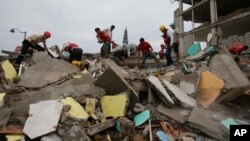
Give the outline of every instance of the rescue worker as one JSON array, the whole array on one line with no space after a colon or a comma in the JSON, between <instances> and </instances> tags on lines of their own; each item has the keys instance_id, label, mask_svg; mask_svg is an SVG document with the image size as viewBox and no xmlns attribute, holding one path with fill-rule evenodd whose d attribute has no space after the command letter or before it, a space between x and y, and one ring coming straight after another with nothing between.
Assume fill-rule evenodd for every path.
<instances>
[{"instance_id":1,"label":"rescue worker","mask_svg":"<svg viewBox=\"0 0 250 141\"><path fill-rule=\"evenodd\" d=\"M167 62L167 66L169 66L173 65L173 61L171 55L173 43L173 35L171 31L167 29L164 25L161 25L159 29L163 34L162 36L165 44L166 46L166 51L165 53Z\"/></svg>"},{"instance_id":2,"label":"rescue worker","mask_svg":"<svg viewBox=\"0 0 250 141\"><path fill-rule=\"evenodd\" d=\"M138 59L142 53L141 61L142 59L141 63L143 68L145 63L148 57L149 58L153 58L158 65L157 67L160 67L160 63L158 59L157 59L155 54L153 53L153 49L151 45L146 41L145 42L144 38L140 38L140 42L138 46L137 45Z\"/></svg>"},{"instance_id":3,"label":"rescue worker","mask_svg":"<svg viewBox=\"0 0 250 141\"><path fill-rule=\"evenodd\" d=\"M118 50L114 52L113 57L114 55L114 59L117 65L124 67L127 67L127 60L126 60L128 57L128 48L127 47L123 47L123 48Z\"/></svg>"},{"instance_id":4,"label":"rescue worker","mask_svg":"<svg viewBox=\"0 0 250 141\"><path fill-rule=\"evenodd\" d=\"M74 65L75 65L81 69L79 70L84 70L85 66L81 61L82 59L83 50L75 43L67 42L69 43L66 43L64 44L62 49L61 50L60 55L62 56L64 52L68 52L70 54L69 57L68 61Z\"/></svg>"},{"instance_id":5,"label":"rescue worker","mask_svg":"<svg viewBox=\"0 0 250 141\"><path fill-rule=\"evenodd\" d=\"M171 23L169 26L172 28L173 32L173 47L175 54L177 63L179 60L179 34L176 30L176 28L175 23Z\"/></svg>"},{"instance_id":6,"label":"rescue worker","mask_svg":"<svg viewBox=\"0 0 250 141\"><path fill-rule=\"evenodd\" d=\"M22 43L22 46L21 53L17 58L15 63L19 65L23 60L26 53L28 53L29 47L30 47L38 51L46 51L44 50L48 51L48 49L46 43L46 39L50 38L51 37L51 33L48 31L46 31L42 34L34 34L25 38ZM38 44L41 42L43 43L43 47Z\"/></svg>"},{"instance_id":7,"label":"rescue worker","mask_svg":"<svg viewBox=\"0 0 250 141\"><path fill-rule=\"evenodd\" d=\"M112 35L112 31L114 30L115 26L113 25L109 28L111 29L108 29L101 31L99 27L95 28L95 32L97 33L96 38L97 36L98 43L103 43L103 44L101 48L101 57L106 57L106 59L109 55L111 51L111 47Z\"/></svg>"},{"instance_id":8,"label":"rescue worker","mask_svg":"<svg viewBox=\"0 0 250 141\"><path fill-rule=\"evenodd\" d=\"M247 50L249 47L241 43L236 43L232 44L228 49L230 53L231 52L234 56L235 61L238 62L239 62L239 58L240 60L239 56L240 56L242 51L245 50Z\"/></svg>"}]
</instances>

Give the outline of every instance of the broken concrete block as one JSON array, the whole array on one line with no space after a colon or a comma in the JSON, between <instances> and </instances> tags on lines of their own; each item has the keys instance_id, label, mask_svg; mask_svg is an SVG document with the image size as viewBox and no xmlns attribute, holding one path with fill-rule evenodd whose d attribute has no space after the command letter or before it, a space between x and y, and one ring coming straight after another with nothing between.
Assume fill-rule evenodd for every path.
<instances>
[{"instance_id":1,"label":"broken concrete block","mask_svg":"<svg viewBox=\"0 0 250 141\"><path fill-rule=\"evenodd\" d=\"M71 97L68 97L62 100L62 101L64 105L70 105L71 107L71 108L67 113L69 117L70 115L70 117L82 120L87 120L89 117L88 113L84 110L80 104Z\"/></svg>"},{"instance_id":2,"label":"broken concrete block","mask_svg":"<svg viewBox=\"0 0 250 141\"><path fill-rule=\"evenodd\" d=\"M157 89L158 93L157 93L161 99L162 99L165 104L170 105L174 105L174 101L172 99L169 95L168 93L162 84L160 80L156 77L152 75L148 76L147 78L152 85Z\"/></svg>"},{"instance_id":3,"label":"broken concrete block","mask_svg":"<svg viewBox=\"0 0 250 141\"><path fill-rule=\"evenodd\" d=\"M193 94L194 93L195 93L197 85L196 82L197 84L197 77L198 77L197 73L194 72L183 76L180 82L180 88L189 95Z\"/></svg>"},{"instance_id":4,"label":"broken concrete block","mask_svg":"<svg viewBox=\"0 0 250 141\"><path fill-rule=\"evenodd\" d=\"M137 112L141 112L145 110L145 108L142 104L138 103L136 103L134 109L133 107L134 112L139 113Z\"/></svg>"},{"instance_id":5,"label":"broken concrete block","mask_svg":"<svg viewBox=\"0 0 250 141\"><path fill-rule=\"evenodd\" d=\"M217 54L212 58L210 68L211 66L211 72L215 74L220 78L225 81L225 87L226 89L230 89L230 91L229 91L218 98L218 102L226 102L230 101L234 99L243 93L246 89L246 88L250 86L250 84L249 80L240 69L234 60L230 55L222 54Z\"/></svg>"},{"instance_id":6,"label":"broken concrete block","mask_svg":"<svg viewBox=\"0 0 250 141\"><path fill-rule=\"evenodd\" d=\"M86 98L86 104L85 109L87 113L95 113L95 110L97 99L93 98Z\"/></svg>"},{"instance_id":7,"label":"broken concrete block","mask_svg":"<svg viewBox=\"0 0 250 141\"><path fill-rule=\"evenodd\" d=\"M73 125L69 130L68 129L66 133L63 137L63 140L68 141L91 141L91 140L87 134L86 133L84 128L80 128L82 127L78 125Z\"/></svg>"},{"instance_id":8,"label":"broken concrete block","mask_svg":"<svg viewBox=\"0 0 250 141\"><path fill-rule=\"evenodd\" d=\"M148 110L146 110L138 114L134 117L134 122L136 127L141 125L147 121L150 117L150 111Z\"/></svg>"},{"instance_id":9,"label":"broken concrete block","mask_svg":"<svg viewBox=\"0 0 250 141\"><path fill-rule=\"evenodd\" d=\"M88 135L92 136L95 135L95 134L100 132L111 127L115 126L116 120L117 119L112 119L105 121L105 122L93 125L87 129L87 131Z\"/></svg>"},{"instance_id":10,"label":"broken concrete block","mask_svg":"<svg viewBox=\"0 0 250 141\"><path fill-rule=\"evenodd\" d=\"M227 136L225 132L222 129L219 121L214 120L214 116L218 117L219 113L215 113L204 109L198 108L194 108L188 120L189 125L194 128L195 128L211 137L212 137L219 140L226 140Z\"/></svg>"},{"instance_id":11,"label":"broken concrete block","mask_svg":"<svg viewBox=\"0 0 250 141\"><path fill-rule=\"evenodd\" d=\"M57 59L54 59L50 57L44 52L34 53L33 59L37 62L26 70L21 76L21 80L18 84L18 86L26 87L27 88L41 88L47 85L53 84L54 83L62 79L71 74L76 73L74 72L78 71L78 68L71 64L65 61Z\"/></svg>"},{"instance_id":12,"label":"broken concrete block","mask_svg":"<svg viewBox=\"0 0 250 141\"><path fill-rule=\"evenodd\" d=\"M17 77L17 73L15 69L11 63L10 64L9 60L8 60L1 62L1 66L3 70L5 79L12 81Z\"/></svg>"},{"instance_id":13,"label":"broken concrete block","mask_svg":"<svg viewBox=\"0 0 250 141\"><path fill-rule=\"evenodd\" d=\"M200 103L203 107L207 108L216 100L219 95L221 90L224 86L224 81L214 74L209 71L204 71L206 72L202 72L200 76L199 86L199 90L198 99Z\"/></svg>"},{"instance_id":14,"label":"broken concrete block","mask_svg":"<svg viewBox=\"0 0 250 141\"><path fill-rule=\"evenodd\" d=\"M58 46L56 45L54 45L48 48L48 53L54 58L58 58L60 55L60 50Z\"/></svg>"},{"instance_id":15,"label":"broken concrete block","mask_svg":"<svg viewBox=\"0 0 250 141\"><path fill-rule=\"evenodd\" d=\"M106 66L109 66L107 70L96 80L95 85L104 88L107 92L107 94L111 95L123 92L129 90L129 107L133 108L133 107L139 100L138 94L129 84L129 83L125 80L129 78L128 74L120 67L115 64L112 60L108 59L103 59L105 65L106 63Z\"/></svg>"},{"instance_id":16,"label":"broken concrete block","mask_svg":"<svg viewBox=\"0 0 250 141\"><path fill-rule=\"evenodd\" d=\"M135 126L134 122L133 122L127 118L125 117L120 117L117 122L118 125L119 123L120 131L123 135L131 135L134 131L135 133Z\"/></svg>"},{"instance_id":17,"label":"broken concrete block","mask_svg":"<svg viewBox=\"0 0 250 141\"><path fill-rule=\"evenodd\" d=\"M158 111L162 114L163 114L168 117L171 118L171 119L181 123L186 123L191 112L192 111L190 111L178 106L175 106L171 108L167 107L164 103L162 103L157 107L157 111Z\"/></svg>"},{"instance_id":18,"label":"broken concrete block","mask_svg":"<svg viewBox=\"0 0 250 141\"><path fill-rule=\"evenodd\" d=\"M38 103L30 105L30 110L28 119L26 120L23 132L32 139L36 138L43 135L56 131L57 125L59 121L63 105L62 103L55 100L51 100L49 101L42 101Z\"/></svg>"},{"instance_id":19,"label":"broken concrete block","mask_svg":"<svg viewBox=\"0 0 250 141\"><path fill-rule=\"evenodd\" d=\"M128 97L126 92L123 92L117 95L111 96L103 96L101 99L101 105L104 117L106 118L109 117L115 117L113 118L124 116L126 111L126 106Z\"/></svg>"},{"instance_id":20,"label":"broken concrete block","mask_svg":"<svg viewBox=\"0 0 250 141\"><path fill-rule=\"evenodd\" d=\"M4 106L4 98L6 94L4 93L0 93L0 107Z\"/></svg>"},{"instance_id":21,"label":"broken concrete block","mask_svg":"<svg viewBox=\"0 0 250 141\"><path fill-rule=\"evenodd\" d=\"M194 108L192 107L197 107L197 103L195 99L189 96L183 91L178 87L165 80L162 80L163 83L172 94L176 97L179 102L180 100L181 105L184 107L189 107Z\"/></svg>"},{"instance_id":22,"label":"broken concrete block","mask_svg":"<svg viewBox=\"0 0 250 141\"><path fill-rule=\"evenodd\" d=\"M6 125L9 119L9 117L13 109L11 108L2 108L0 111L0 129L4 128Z\"/></svg>"}]
</instances>

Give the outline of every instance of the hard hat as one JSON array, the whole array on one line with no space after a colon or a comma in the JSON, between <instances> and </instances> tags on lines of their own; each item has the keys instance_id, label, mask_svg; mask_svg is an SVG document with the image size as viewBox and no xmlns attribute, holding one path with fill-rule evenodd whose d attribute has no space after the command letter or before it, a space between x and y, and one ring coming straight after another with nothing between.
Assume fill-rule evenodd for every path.
<instances>
[{"instance_id":1,"label":"hard hat","mask_svg":"<svg viewBox=\"0 0 250 141\"><path fill-rule=\"evenodd\" d=\"M175 26L175 23L172 23L168 26Z\"/></svg>"},{"instance_id":2,"label":"hard hat","mask_svg":"<svg viewBox=\"0 0 250 141\"><path fill-rule=\"evenodd\" d=\"M160 31L164 31L162 30L166 29L165 25L161 25L159 28Z\"/></svg>"},{"instance_id":3,"label":"hard hat","mask_svg":"<svg viewBox=\"0 0 250 141\"><path fill-rule=\"evenodd\" d=\"M49 31L45 31L44 34L45 39L46 38L50 38L51 37L51 33Z\"/></svg>"}]
</instances>

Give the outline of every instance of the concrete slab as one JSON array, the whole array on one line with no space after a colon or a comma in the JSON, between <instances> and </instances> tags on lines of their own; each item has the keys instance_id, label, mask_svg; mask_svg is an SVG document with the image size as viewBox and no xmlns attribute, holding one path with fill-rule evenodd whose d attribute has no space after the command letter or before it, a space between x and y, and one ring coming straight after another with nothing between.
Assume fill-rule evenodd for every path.
<instances>
[{"instance_id":1,"label":"concrete slab","mask_svg":"<svg viewBox=\"0 0 250 141\"><path fill-rule=\"evenodd\" d=\"M167 88L177 99L183 107L188 107L192 108L197 107L197 103L195 99L189 96L183 91L178 87L165 80L162 80L163 83Z\"/></svg>"},{"instance_id":2,"label":"concrete slab","mask_svg":"<svg viewBox=\"0 0 250 141\"><path fill-rule=\"evenodd\" d=\"M23 121L25 121L27 117L29 108L29 105L40 101L53 100L60 99L61 97L65 97L69 96L74 95L79 98L83 94L85 98L85 96L91 96L91 93L84 95L85 92L86 94L86 90L81 88L84 88L87 84L93 86L93 81L94 81L92 77L88 75L82 75L84 76L78 79L73 79L69 80L62 84L61 85L51 86L41 89L42 90L32 92L28 94L29 96L20 101L17 102L10 107L13 107L14 108L13 113L14 116L19 119Z\"/></svg>"},{"instance_id":3,"label":"concrete slab","mask_svg":"<svg viewBox=\"0 0 250 141\"><path fill-rule=\"evenodd\" d=\"M59 121L63 105L62 103L55 100L52 100L48 101L42 101L38 103L34 104L31 104L30 107L29 117L26 121L23 131L26 135L27 135L32 139L33 139L51 132L56 131L57 125Z\"/></svg>"},{"instance_id":4,"label":"concrete slab","mask_svg":"<svg viewBox=\"0 0 250 141\"><path fill-rule=\"evenodd\" d=\"M211 72L215 74L219 77L225 81L225 88L228 89L232 89L218 99L219 102L225 102L230 101L242 94L242 92L246 90L247 89L245 88L250 86L250 84L249 80L240 69L232 57L228 55L224 54L218 54L214 56L211 61Z\"/></svg>"},{"instance_id":5,"label":"concrete slab","mask_svg":"<svg viewBox=\"0 0 250 141\"><path fill-rule=\"evenodd\" d=\"M9 117L13 109L11 108L1 108L0 111L0 129L4 128L6 125L9 119Z\"/></svg>"},{"instance_id":6,"label":"concrete slab","mask_svg":"<svg viewBox=\"0 0 250 141\"><path fill-rule=\"evenodd\" d=\"M227 135L222 129L220 126L220 121L225 118L215 120L215 117L224 117L222 116L218 116L221 114L217 113L214 113L210 111L205 110L200 108L194 108L188 120L189 125L194 128L195 128L211 137L212 137L219 140L226 140L227 136Z\"/></svg>"},{"instance_id":7,"label":"concrete slab","mask_svg":"<svg viewBox=\"0 0 250 141\"><path fill-rule=\"evenodd\" d=\"M101 105L103 114L105 118L110 117L111 117L115 118L124 116L126 113L126 105L128 101L128 96L126 92L123 92L117 95L111 96L103 96L100 101L101 101Z\"/></svg>"},{"instance_id":8,"label":"concrete slab","mask_svg":"<svg viewBox=\"0 0 250 141\"><path fill-rule=\"evenodd\" d=\"M36 53L33 58L35 60L36 64L33 65L22 74L24 75L21 75L21 80L18 84L18 86L20 86L28 88L41 88L45 86L56 82L77 71L78 71L78 68L75 66L65 61L57 59L53 59L43 52L44 53Z\"/></svg>"},{"instance_id":9,"label":"concrete slab","mask_svg":"<svg viewBox=\"0 0 250 141\"><path fill-rule=\"evenodd\" d=\"M190 111L178 106L175 106L171 108L167 107L164 103L162 103L157 107L157 111L172 119L173 120L174 120L180 123L186 123L188 120L189 114L190 116L191 111Z\"/></svg>"},{"instance_id":10,"label":"concrete slab","mask_svg":"<svg viewBox=\"0 0 250 141\"><path fill-rule=\"evenodd\" d=\"M158 96L162 99L165 104L170 105L174 105L174 102L171 97L170 97L168 93L162 84L160 80L156 77L152 75L151 75L147 77L148 81L155 87L156 90L157 88L158 93L157 91Z\"/></svg>"},{"instance_id":11,"label":"concrete slab","mask_svg":"<svg viewBox=\"0 0 250 141\"><path fill-rule=\"evenodd\" d=\"M12 81L13 81L13 79L17 77L17 73L15 69L11 63L10 64L9 60L6 60L0 63L1 67L3 70L5 79Z\"/></svg>"},{"instance_id":12,"label":"concrete slab","mask_svg":"<svg viewBox=\"0 0 250 141\"><path fill-rule=\"evenodd\" d=\"M139 100L138 94L128 83L123 76L124 75L121 75L117 72L122 72L122 69L117 67L116 69L113 69L113 67L111 67L105 71L95 82L95 85L103 88L106 90L108 95L111 95L119 93L126 91L129 91L129 107L133 108L133 107Z\"/></svg>"},{"instance_id":13,"label":"concrete slab","mask_svg":"<svg viewBox=\"0 0 250 141\"><path fill-rule=\"evenodd\" d=\"M189 95L191 95L195 93L197 85L198 74L195 72L188 74L183 76L180 82L180 88Z\"/></svg>"}]
</instances>

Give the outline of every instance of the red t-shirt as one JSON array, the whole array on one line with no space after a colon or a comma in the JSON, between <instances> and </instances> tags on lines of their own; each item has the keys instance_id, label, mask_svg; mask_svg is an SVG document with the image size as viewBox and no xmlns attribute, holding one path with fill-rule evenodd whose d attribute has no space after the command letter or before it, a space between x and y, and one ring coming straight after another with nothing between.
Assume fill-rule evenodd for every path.
<instances>
[{"instance_id":1,"label":"red t-shirt","mask_svg":"<svg viewBox=\"0 0 250 141\"><path fill-rule=\"evenodd\" d=\"M241 53L244 49L244 44L240 43L236 43L232 45L231 45L228 50L231 52L231 53L240 55Z\"/></svg>"},{"instance_id":2,"label":"red t-shirt","mask_svg":"<svg viewBox=\"0 0 250 141\"><path fill-rule=\"evenodd\" d=\"M101 39L104 43L106 42L110 42L111 40L111 38L106 32L102 31L99 33L98 33L96 37Z\"/></svg>"},{"instance_id":3,"label":"red t-shirt","mask_svg":"<svg viewBox=\"0 0 250 141\"><path fill-rule=\"evenodd\" d=\"M137 51L141 51L143 55L144 54L151 52L152 48L150 44L148 42L144 41L144 42L139 44L137 48ZM151 50L150 51L150 49L151 49Z\"/></svg>"},{"instance_id":4,"label":"red t-shirt","mask_svg":"<svg viewBox=\"0 0 250 141\"><path fill-rule=\"evenodd\" d=\"M166 34L168 33L164 33L162 36L165 44L168 45L170 44L170 37Z\"/></svg>"},{"instance_id":5,"label":"red t-shirt","mask_svg":"<svg viewBox=\"0 0 250 141\"><path fill-rule=\"evenodd\" d=\"M71 53L73 49L74 48L78 48L79 46L77 44L73 43L69 43L69 45L64 49L68 52Z\"/></svg>"}]
</instances>

